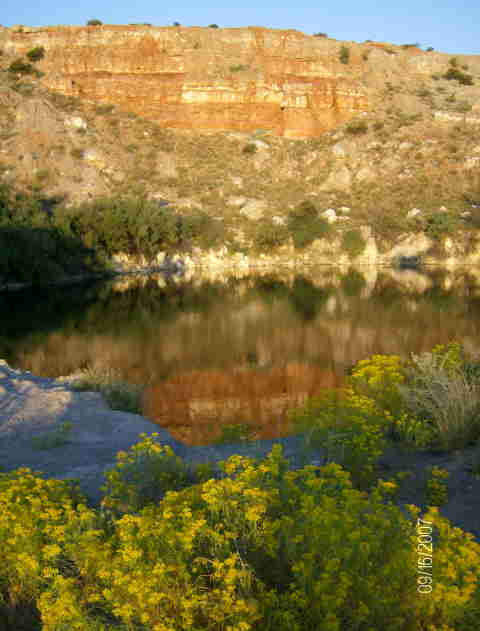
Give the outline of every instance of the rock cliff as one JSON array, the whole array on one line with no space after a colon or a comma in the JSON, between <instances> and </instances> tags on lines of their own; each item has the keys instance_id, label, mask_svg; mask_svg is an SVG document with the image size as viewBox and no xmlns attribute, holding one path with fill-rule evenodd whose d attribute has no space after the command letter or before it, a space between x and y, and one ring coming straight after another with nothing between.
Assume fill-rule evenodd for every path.
<instances>
[{"instance_id":1,"label":"rock cliff","mask_svg":"<svg viewBox=\"0 0 480 631\"><path fill-rule=\"evenodd\" d=\"M356 45L352 51L348 67L339 60L340 41L317 38L292 30L273 30L257 27L222 29L134 26L129 26L14 28L0 30L0 46L8 53L21 56L33 48L43 46L47 54L38 66L45 75L43 84L66 95L115 104L169 128L204 130L234 130L248 132L266 128L276 135L297 138L316 136L369 109L369 98L359 79L362 59Z\"/></svg>"}]
</instances>

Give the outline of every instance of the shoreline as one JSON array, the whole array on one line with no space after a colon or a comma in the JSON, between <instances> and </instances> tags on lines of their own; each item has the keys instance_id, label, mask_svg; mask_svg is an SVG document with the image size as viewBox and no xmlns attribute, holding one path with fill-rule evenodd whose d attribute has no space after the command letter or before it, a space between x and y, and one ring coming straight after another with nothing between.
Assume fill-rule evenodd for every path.
<instances>
[{"instance_id":1,"label":"shoreline","mask_svg":"<svg viewBox=\"0 0 480 631\"><path fill-rule=\"evenodd\" d=\"M115 465L117 452L129 449L140 440L139 434L157 434L159 443L168 446L189 465L210 462L214 465L234 454L257 458L266 457L274 444L282 444L284 458L289 460L292 470L310 464L321 466L328 462L325 449L312 450L307 454L302 451L302 435L296 434L281 438L239 443L190 447L173 438L168 431L141 415L112 410L99 392L83 392L75 390L69 377L50 378L37 376L11 368L4 360L0 360L0 463L5 473L26 466L48 478L61 479L76 478L90 505L98 506L102 495L101 487L104 482L104 473ZM413 475L394 501L397 505L414 504L425 510L425 488L431 466L435 466L449 470L448 501L441 509L441 513L455 525L471 533L480 542L480 475L475 475L471 464L475 448L468 448L460 452L442 453L409 451L390 445L380 457L376 477L387 479L401 471L410 470ZM71 425L71 434L64 443L54 448L39 449L34 440L56 435L64 423Z\"/></svg>"}]
</instances>

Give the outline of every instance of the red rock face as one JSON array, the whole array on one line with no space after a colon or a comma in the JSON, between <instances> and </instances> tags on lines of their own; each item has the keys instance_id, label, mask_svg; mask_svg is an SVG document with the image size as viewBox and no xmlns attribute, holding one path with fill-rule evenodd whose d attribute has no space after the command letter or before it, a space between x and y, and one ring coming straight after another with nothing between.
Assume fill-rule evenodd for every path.
<instances>
[{"instance_id":1,"label":"red rock face","mask_svg":"<svg viewBox=\"0 0 480 631\"><path fill-rule=\"evenodd\" d=\"M102 26L96 27L0 28L0 43L6 52L22 55L35 46L45 46L46 56L36 67L45 72L44 85L68 95L114 104L171 128L199 130L234 130L248 132L263 129L285 137L300 138L316 136L368 109L367 97L356 78L354 55L347 67L339 62L340 42L308 36L296 31L274 30L254 27L233 29L131 26Z\"/></svg>"}]
</instances>

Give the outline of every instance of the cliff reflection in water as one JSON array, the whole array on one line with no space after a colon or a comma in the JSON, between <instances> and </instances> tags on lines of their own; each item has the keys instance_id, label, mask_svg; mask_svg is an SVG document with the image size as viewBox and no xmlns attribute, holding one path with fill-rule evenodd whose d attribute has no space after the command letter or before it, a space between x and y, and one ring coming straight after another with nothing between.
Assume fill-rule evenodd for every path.
<instances>
[{"instance_id":1,"label":"cliff reflection in water","mask_svg":"<svg viewBox=\"0 0 480 631\"><path fill-rule=\"evenodd\" d=\"M62 376L88 366L115 371L122 380L146 384L145 413L187 444L205 444L219 435L222 424L252 423L258 426L258 437L274 437L288 433L287 411L324 388L341 386L346 370L355 362L374 353L395 353L405 356L457 338L471 352L477 352L480 323L480 281L475 270L403 272L373 268L354 269L341 273L331 267L297 276L293 273L252 275L241 278L189 278L169 280L162 277L128 277L82 289L4 295L0 297L0 356L16 367L44 376Z\"/></svg>"}]
</instances>

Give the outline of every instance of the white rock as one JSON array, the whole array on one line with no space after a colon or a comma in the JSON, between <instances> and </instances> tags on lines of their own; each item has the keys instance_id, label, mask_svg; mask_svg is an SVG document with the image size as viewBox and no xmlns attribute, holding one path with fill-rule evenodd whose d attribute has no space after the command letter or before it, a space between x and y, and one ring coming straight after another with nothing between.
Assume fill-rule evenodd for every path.
<instances>
[{"instance_id":1,"label":"white rock","mask_svg":"<svg viewBox=\"0 0 480 631\"><path fill-rule=\"evenodd\" d=\"M230 178L233 184L238 187L242 187L243 185L243 178L242 178L238 176L231 176L231 178Z\"/></svg>"},{"instance_id":2,"label":"white rock","mask_svg":"<svg viewBox=\"0 0 480 631\"><path fill-rule=\"evenodd\" d=\"M356 174L356 180L357 182L368 181L372 180L376 178L376 174L374 170L368 166L363 166Z\"/></svg>"},{"instance_id":3,"label":"white rock","mask_svg":"<svg viewBox=\"0 0 480 631\"><path fill-rule=\"evenodd\" d=\"M76 129L87 129L87 124L85 120L80 117L72 117L65 120L65 124L69 127Z\"/></svg>"},{"instance_id":4,"label":"white rock","mask_svg":"<svg viewBox=\"0 0 480 631\"><path fill-rule=\"evenodd\" d=\"M259 149L269 149L270 147L271 146L267 143L261 140L260 140L256 139L258 140L253 140L249 143L254 145Z\"/></svg>"},{"instance_id":5,"label":"white rock","mask_svg":"<svg viewBox=\"0 0 480 631\"><path fill-rule=\"evenodd\" d=\"M273 216L272 218L272 222L276 225L284 225L286 224L286 220L284 217L278 216Z\"/></svg>"},{"instance_id":6,"label":"white rock","mask_svg":"<svg viewBox=\"0 0 480 631\"><path fill-rule=\"evenodd\" d=\"M480 164L480 157L476 156L472 156L474 157L470 157L465 160L464 165L465 169L470 169L474 168Z\"/></svg>"},{"instance_id":7,"label":"white rock","mask_svg":"<svg viewBox=\"0 0 480 631\"><path fill-rule=\"evenodd\" d=\"M242 207L239 213L251 220L258 220L263 216L264 212L267 208L267 202L264 200L253 199L249 199Z\"/></svg>"},{"instance_id":8,"label":"white rock","mask_svg":"<svg viewBox=\"0 0 480 631\"><path fill-rule=\"evenodd\" d=\"M227 199L226 202L229 206L239 207L243 206L246 202L247 200L248 199L242 196L232 196Z\"/></svg>"},{"instance_id":9,"label":"white rock","mask_svg":"<svg viewBox=\"0 0 480 631\"><path fill-rule=\"evenodd\" d=\"M346 146L341 143L336 143L336 144L332 146L332 151L336 157L340 157L338 158L345 157L347 154Z\"/></svg>"},{"instance_id":10,"label":"white rock","mask_svg":"<svg viewBox=\"0 0 480 631\"><path fill-rule=\"evenodd\" d=\"M337 221L338 217L335 210L331 208L330 208L326 210L320 215L329 221L329 223L333 223Z\"/></svg>"},{"instance_id":11,"label":"white rock","mask_svg":"<svg viewBox=\"0 0 480 631\"><path fill-rule=\"evenodd\" d=\"M414 146L413 143L408 142L404 141L406 142L402 142L399 146L399 149L403 151L406 150L410 149Z\"/></svg>"},{"instance_id":12,"label":"white rock","mask_svg":"<svg viewBox=\"0 0 480 631\"><path fill-rule=\"evenodd\" d=\"M417 208L414 208L407 212L407 219L411 219L417 217L422 214L422 210Z\"/></svg>"}]
</instances>

